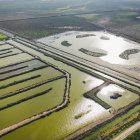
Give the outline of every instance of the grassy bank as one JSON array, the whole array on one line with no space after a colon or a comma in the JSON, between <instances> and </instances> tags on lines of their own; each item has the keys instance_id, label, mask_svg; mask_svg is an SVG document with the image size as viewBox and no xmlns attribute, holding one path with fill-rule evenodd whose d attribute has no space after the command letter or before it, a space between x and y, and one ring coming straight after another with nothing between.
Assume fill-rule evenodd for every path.
<instances>
[{"instance_id":1,"label":"grassy bank","mask_svg":"<svg viewBox=\"0 0 140 140\"><path fill-rule=\"evenodd\" d=\"M90 135L84 137L83 139L86 140L97 139L95 140L106 139L111 139L115 136L122 132L123 131L127 128L134 124L135 124L135 122L139 121L140 113L140 107L138 104L137 106L123 115L121 115L118 117L113 121L107 124L102 127L100 127L90 133Z\"/></svg>"}]
</instances>

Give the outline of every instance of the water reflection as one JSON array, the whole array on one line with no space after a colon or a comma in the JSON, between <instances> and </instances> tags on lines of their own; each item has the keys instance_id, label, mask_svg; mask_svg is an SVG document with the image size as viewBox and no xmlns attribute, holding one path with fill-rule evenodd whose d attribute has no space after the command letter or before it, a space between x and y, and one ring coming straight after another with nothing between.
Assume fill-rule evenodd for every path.
<instances>
[{"instance_id":1,"label":"water reflection","mask_svg":"<svg viewBox=\"0 0 140 140\"><path fill-rule=\"evenodd\" d=\"M121 88L120 88L117 86L113 85L109 85L109 86L103 88L100 92L100 94L105 95L103 96L108 96L108 95L113 93L116 92L123 93L125 90Z\"/></svg>"},{"instance_id":2,"label":"water reflection","mask_svg":"<svg viewBox=\"0 0 140 140\"><path fill-rule=\"evenodd\" d=\"M104 117L109 115L109 114L103 107L96 103L92 100L88 99L84 99L83 97L83 99L79 101L79 103L75 106L74 117L79 114L81 114L81 116L77 119L74 120L74 124L77 125L82 124L80 125L84 124L83 125L86 123L89 123L91 121L96 121L101 119L101 118L103 119Z\"/></svg>"},{"instance_id":3,"label":"water reflection","mask_svg":"<svg viewBox=\"0 0 140 140\"><path fill-rule=\"evenodd\" d=\"M91 61L97 61L101 63L106 62L111 64L130 65L139 64L139 59L136 58L140 58L140 53L136 56L137 55L132 55L130 58L130 60L125 60L119 57L120 54L124 51L129 49L138 48L139 50L140 45L136 43L125 39L106 32L100 31L102 32L68 32L57 35L58 39L53 39L54 43L50 43L50 40L52 40L52 37L43 38L38 40L40 42L42 42L48 44L48 43L54 47L60 48L61 49L65 51L76 55ZM82 48L89 49L89 51L97 52L99 53L106 52L107 54L107 55L100 58L97 58L83 53L78 50ZM83 34L94 34L97 36L90 36L82 38L78 38L77 40L76 36L78 33ZM66 40L72 44L72 46L70 47L65 47L61 45L62 40L63 41ZM103 40L102 37L105 36L105 37ZM66 34L70 33L69 34L69 35Z\"/></svg>"},{"instance_id":4,"label":"water reflection","mask_svg":"<svg viewBox=\"0 0 140 140\"><path fill-rule=\"evenodd\" d=\"M97 97L99 98L111 106L115 109L118 109L124 107L129 104L133 102L139 98L139 96L138 95L127 90L123 88L116 85L110 84L109 86L105 87L99 92L97 93ZM113 96L115 98L110 98ZM119 97L116 97L117 96Z\"/></svg>"},{"instance_id":5,"label":"water reflection","mask_svg":"<svg viewBox=\"0 0 140 140\"><path fill-rule=\"evenodd\" d=\"M92 89L96 87L97 86L98 86L104 83L104 81L102 80L97 79L90 76L89 76L82 82L85 84L86 84L88 89Z\"/></svg>"}]
</instances>

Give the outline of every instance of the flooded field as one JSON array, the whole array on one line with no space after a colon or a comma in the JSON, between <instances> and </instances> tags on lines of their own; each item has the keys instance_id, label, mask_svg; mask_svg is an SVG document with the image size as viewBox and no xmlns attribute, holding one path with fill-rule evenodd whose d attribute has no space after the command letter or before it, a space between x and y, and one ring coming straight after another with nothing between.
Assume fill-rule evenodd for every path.
<instances>
[{"instance_id":1,"label":"flooded field","mask_svg":"<svg viewBox=\"0 0 140 140\"><path fill-rule=\"evenodd\" d=\"M34 58L32 56L26 53L22 53L20 54L14 55L9 57L3 58L0 59L0 67L5 66L16 63L18 63L18 62L30 59Z\"/></svg>"},{"instance_id":2,"label":"flooded field","mask_svg":"<svg viewBox=\"0 0 140 140\"><path fill-rule=\"evenodd\" d=\"M31 61L25 62L18 64L14 65L1 68L0 69L0 79L1 81L5 79L7 79L11 77L13 77L17 75L21 75L25 73L26 71L26 73L32 71L36 69L40 69L44 67L45 67L45 63L40 62L42 61L35 60L35 61L33 60Z\"/></svg>"},{"instance_id":3,"label":"flooded field","mask_svg":"<svg viewBox=\"0 0 140 140\"><path fill-rule=\"evenodd\" d=\"M90 62L96 63L114 70L116 70L132 76L138 79L140 79L140 70L135 71L134 67L135 68L139 69L140 67L139 58L140 60L140 44L137 43L126 39L121 37L116 36L107 32L99 31L101 32L83 32L74 31L70 32L67 32L49 37L39 39L36 41L46 44L63 51L84 59ZM67 43L72 44L71 46L67 46L67 47L63 45L62 44L63 41L67 41Z\"/></svg>"},{"instance_id":4,"label":"flooded field","mask_svg":"<svg viewBox=\"0 0 140 140\"><path fill-rule=\"evenodd\" d=\"M56 140L64 138L67 135L88 124L93 122L97 122L101 119L103 119L111 115L109 112L97 103L92 100L83 97L83 94L88 91L102 84L103 80L93 77L92 76L82 72L61 62L45 56L44 55L25 46L25 50L31 52L31 53L40 57L45 61L50 63L60 68L65 70L71 74L71 79L70 98L70 102L67 107L51 115L19 129L1 138L4 139L9 139L14 138L19 139L29 139L33 137L37 139L56 139ZM4 127L14 123L38 112L42 109L49 108L48 103L51 107L52 103L53 105L58 101L62 101L62 97L56 96L64 94L56 87L55 93L53 90L46 94L40 96L39 100L36 98L33 99L20 104L12 107L9 109L1 111L1 118L5 121L1 122L1 127ZM37 90L35 89L30 92L24 92L15 96L5 99L1 102L1 106L3 106L9 102L15 102L20 99L24 97L28 97L30 95L36 94ZM53 82L47 85L41 86L38 90L45 90L50 87L55 88L56 83ZM24 75L16 76L17 80L28 77L28 74L33 77L33 72ZM16 117L13 113L13 117L9 118L9 113L15 110L21 112ZM6 80L2 82L2 86L3 85L10 83L15 79L10 77L10 81ZM47 76L54 76L54 71L53 73ZM41 74L36 71L34 74ZM60 87L60 82L58 82L58 87ZM32 83L33 79L31 83L29 80L28 84ZM83 83L84 80L87 83ZM52 100L56 98L56 101ZM45 75L45 70L43 73ZM64 80L63 78L61 84ZM4 120L4 118L5 114L6 116ZM23 45L20 46L23 48ZM45 78L44 76L41 78ZM75 116L79 116L78 118ZM19 86L20 88L20 83ZM27 102L27 106L26 103Z\"/></svg>"},{"instance_id":5,"label":"flooded field","mask_svg":"<svg viewBox=\"0 0 140 140\"><path fill-rule=\"evenodd\" d=\"M18 48L18 46L7 43L3 43L0 47L1 47L0 52L0 56L2 57L3 63L1 63L0 70L0 120L4 120L0 122L0 130L2 130L8 127L14 128L10 126L12 125L17 125L17 123L21 122L30 117L36 116L39 114L46 112L52 108L56 107L64 102L64 100L68 95L66 97L66 93L69 84L66 84L68 79L67 78L66 73L50 64L47 63L38 58L31 54L23 50ZM26 56L25 57L21 56L19 58L21 59L17 59L19 54L25 54ZM19 114L15 113L14 112L19 112L17 113ZM32 57L27 57L30 56Z\"/></svg>"},{"instance_id":6,"label":"flooded field","mask_svg":"<svg viewBox=\"0 0 140 140\"><path fill-rule=\"evenodd\" d=\"M112 85L107 86L102 89L101 90L101 91L97 93L97 97L99 98L103 101L110 105L110 106L116 110L117 110L126 106L138 99L139 97L138 95L131 92L116 85L110 84Z\"/></svg>"},{"instance_id":7,"label":"flooded field","mask_svg":"<svg viewBox=\"0 0 140 140\"><path fill-rule=\"evenodd\" d=\"M45 84L36 88L30 90L22 93L14 97L9 98L5 99L0 102L0 108L8 103L12 103L20 100L25 98L26 97L40 93L49 89L49 88L53 88L52 89L50 92L46 92L42 95L20 103L21 104L16 104L16 105L1 111L0 112L0 119L4 121L1 121L0 124L0 129L4 128L16 123L34 115L38 113L42 112L51 108L57 105L63 101L65 79L61 79L53 82L49 84ZM14 112L19 112L17 113L12 113Z\"/></svg>"},{"instance_id":8,"label":"flooded field","mask_svg":"<svg viewBox=\"0 0 140 140\"><path fill-rule=\"evenodd\" d=\"M8 50L12 48L14 48L14 47L8 44L2 43L0 46L0 51L3 51Z\"/></svg>"},{"instance_id":9,"label":"flooded field","mask_svg":"<svg viewBox=\"0 0 140 140\"><path fill-rule=\"evenodd\" d=\"M55 78L56 77L63 75L61 72L57 71L50 67L51 68L44 68L40 70L38 70L31 72L21 75L20 75L16 77L1 81L0 85L0 89L1 95L0 93L0 98L5 95L14 93L15 92L21 89L28 87L32 85L34 85L43 81ZM14 84L12 85L13 82L15 82L18 84ZM28 79L26 80L23 79ZM23 81L20 80L25 80ZM34 77L36 78L33 78ZM3 87L5 88L2 88Z\"/></svg>"},{"instance_id":10,"label":"flooded field","mask_svg":"<svg viewBox=\"0 0 140 140\"><path fill-rule=\"evenodd\" d=\"M13 40L7 42L9 42L23 50L23 54L31 56L31 58L25 60L31 60L31 63L26 62L24 65L16 65L16 68L20 68L27 65L28 69L32 69L32 64L36 67L44 66L44 62L46 64L45 67L34 71L29 71L25 74L21 74L17 76L12 77L8 79L2 80L0 89L1 91L1 97L6 95L10 95L9 92L16 93L15 90L18 91L22 88L25 89L27 88L28 90L23 91L19 94L13 95L8 98L3 98L0 102L0 119L3 120L0 124L1 128L2 129L25 119L36 114L49 109L59 104L63 101L63 98L66 80L63 70L67 71L71 76L71 83L69 96L70 98L70 103L64 108L56 112L53 112L52 114L14 131L2 137L1 140L5 140L18 139L22 140L29 139L42 139L57 140L62 139L79 129L91 123L98 123L112 115L109 111L93 100L84 97L83 94L98 87L104 83L104 80L90 75L79 70L64 63L60 61L57 61L52 58L46 56L38 51L33 50L29 47L27 41L25 44L28 46L25 46ZM94 58L92 55L99 56L97 59L102 60L101 58L106 57L108 54L107 50L100 49L96 48L96 52L92 53L92 48L89 52L89 47L87 47L86 55L84 54L85 50L81 50L84 52L76 51L83 56ZM87 34L82 36L80 33L76 33L76 37L71 31L71 34L68 33L66 37L70 35L74 38L79 39L84 39L94 37L99 37L95 33L91 35ZM67 42L60 43L60 47L70 49L70 47L74 47L72 42L66 40ZM139 97L134 94L123 89L124 94L124 98L128 97L133 96L134 101ZM41 82L42 81L52 79L54 80L47 83L31 88L31 86ZM11 67L6 67L9 69L0 69L2 73L9 70L14 69ZM108 37L100 36L101 40L108 41ZM38 56L42 60L41 63L36 60L34 56ZM12 103L12 105L5 109L1 109L9 103ZM56 71L56 68L50 67L50 63L60 69ZM16 61L13 60L14 64L19 62L22 60ZM10 86L15 81L17 85ZM110 103L115 109L115 103ZM101 95L103 101L105 97ZM121 106L123 106L123 102L121 100ZM27 54L25 51L26 51L32 54ZM52 89L48 92L45 90ZM30 77L35 79L27 79ZM102 52L105 55L101 55ZM108 91L108 95L111 93ZM43 93L43 94L39 95L37 94ZM9 58L13 59L12 56ZM67 44L72 44L71 46ZM11 64L10 62L6 64ZM21 81L25 79L26 81ZM21 99L26 99L24 101ZM9 87L6 87L7 84ZM120 87L117 88L120 90ZM58 40L61 38L57 38ZM5 66L4 64L1 66ZM61 77L60 79L57 77ZM130 101L130 97L128 100ZM8 114L12 114L11 116ZM15 113L12 112L19 112Z\"/></svg>"}]
</instances>

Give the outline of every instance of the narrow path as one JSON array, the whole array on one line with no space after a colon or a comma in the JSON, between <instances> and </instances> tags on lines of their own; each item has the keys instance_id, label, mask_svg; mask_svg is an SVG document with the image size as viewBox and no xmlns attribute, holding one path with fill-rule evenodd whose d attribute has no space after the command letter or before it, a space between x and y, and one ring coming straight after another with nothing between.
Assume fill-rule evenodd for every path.
<instances>
[{"instance_id":1,"label":"narrow path","mask_svg":"<svg viewBox=\"0 0 140 140\"><path fill-rule=\"evenodd\" d=\"M115 138L112 140L123 140L128 136L137 130L140 129L140 120L139 122L129 128L125 131Z\"/></svg>"}]
</instances>

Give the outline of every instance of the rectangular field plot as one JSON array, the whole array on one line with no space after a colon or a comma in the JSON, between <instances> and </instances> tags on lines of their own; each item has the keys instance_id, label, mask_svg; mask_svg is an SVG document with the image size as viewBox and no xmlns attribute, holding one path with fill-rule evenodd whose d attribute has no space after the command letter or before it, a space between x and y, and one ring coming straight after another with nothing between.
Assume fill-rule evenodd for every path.
<instances>
[{"instance_id":1,"label":"rectangular field plot","mask_svg":"<svg viewBox=\"0 0 140 140\"><path fill-rule=\"evenodd\" d=\"M0 67L6 66L12 64L18 63L19 62L28 60L34 58L32 56L26 53L22 53L15 55L4 58L1 58L0 61Z\"/></svg>"},{"instance_id":2,"label":"rectangular field plot","mask_svg":"<svg viewBox=\"0 0 140 140\"><path fill-rule=\"evenodd\" d=\"M23 62L19 64L14 64L16 65L9 66L2 68L0 68L0 80L3 80L17 75L27 72L32 71L36 69L42 68L42 67L46 66L46 64L38 60L30 60L32 61Z\"/></svg>"},{"instance_id":3,"label":"rectangular field plot","mask_svg":"<svg viewBox=\"0 0 140 140\"><path fill-rule=\"evenodd\" d=\"M0 59L3 58L9 57L15 55L22 53L24 52L18 49L14 48L13 49L5 50L7 51L3 51L1 52L0 50Z\"/></svg>"},{"instance_id":4,"label":"rectangular field plot","mask_svg":"<svg viewBox=\"0 0 140 140\"><path fill-rule=\"evenodd\" d=\"M7 44L4 44L0 45L0 52L11 49L11 48L15 48L11 45Z\"/></svg>"},{"instance_id":5,"label":"rectangular field plot","mask_svg":"<svg viewBox=\"0 0 140 140\"><path fill-rule=\"evenodd\" d=\"M60 72L51 67L47 67L45 68L44 68L31 72L15 77L5 80L0 83L0 98L5 95L12 93L14 94L14 92L19 91L21 89L25 89L23 88L29 87L33 85L41 82L44 81L63 75L64 74ZM16 83L18 84L13 84ZM1 88L4 87L6 88ZM11 86L8 86L9 85Z\"/></svg>"},{"instance_id":6,"label":"rectangular field plot","mask_svg":"<svg viewBox=\"0 0 140 140\"><path fill-rule=\"evenodd\" d=\"M7 99L7 103L10 102L15 102L19 100L26 98L24 97L29 97L36 94L43 93L42 95L35 97L31 99L27 100L15 105L4 110L0 111L0 120L3 120L1 121L0 122L0 129L2 129L14 124L39 113L45 111L54 107L60 104L63 100L64 93L66 81L66 78L61 78L45 84L36 88L32 89L21 94L21 96L13 96L10 101L10 97L9 100L9 102ZM51 88L52 89L48 92L45 91L49 89Z\"/></svg>"},{"instance_id":7,"label":"rectangular field plot","mask_svg":"<svg viewBox=\"0 0 140 140\"><path fill-rule=\"evenodd\" d=\"M121 108L125 107L131 103L132 103L138 99L139 99L139 96L136 94L128 90L113 84L111 84L105 87L100 91L97 93L97 97L103 101L104 102L111 106L113 108L117 110Z\"/></svg>"}]
</instances>

